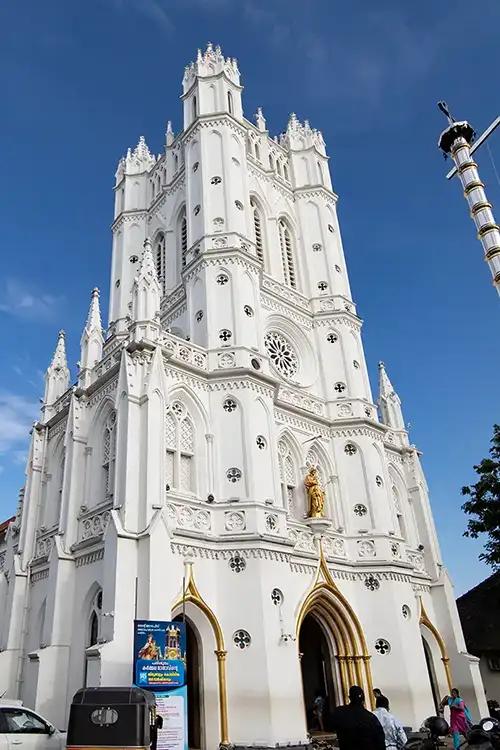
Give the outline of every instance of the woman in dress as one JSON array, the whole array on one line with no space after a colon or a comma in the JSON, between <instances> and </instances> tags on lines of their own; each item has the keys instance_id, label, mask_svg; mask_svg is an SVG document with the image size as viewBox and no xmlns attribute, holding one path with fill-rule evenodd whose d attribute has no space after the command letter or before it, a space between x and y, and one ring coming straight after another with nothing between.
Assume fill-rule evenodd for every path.
<instances>
[{"instance_id":1,"label":"woman in dress","mask_svg":"<svg viewBox=\"0 0 500 750\"><path fill-rule=\"evenodd\" d=\"M450 709L450 729L453 739L453 746L455 750L460 749L460 738L461 734L465 738L471 726L470 715L463 700L460 696L458 689L453 688L451 692L451 696L446 696L441 703L442 708L447 705Z\"/></svg>"}]
</instances>

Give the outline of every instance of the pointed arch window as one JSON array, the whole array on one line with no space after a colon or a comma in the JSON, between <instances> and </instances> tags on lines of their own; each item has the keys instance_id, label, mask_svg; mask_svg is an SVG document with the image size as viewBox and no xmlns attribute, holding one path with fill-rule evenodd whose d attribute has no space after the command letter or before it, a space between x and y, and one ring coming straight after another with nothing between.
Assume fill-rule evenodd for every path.
<instances>
[{"instance_id":1,"label":"pointed arch window","mask_svg":"<svg viewBox=\"0 0 500 750\"><path fill-rule=\"evenodd\" d=\"M192 106L192 119L195 120L198 114L197 99L197 97L196 96L193 97Z\"/></svg>"},{"instance_id":2,"label":"pointed arch window","mask_svg":"<svg viewBox=\"0 0 500 750\"><path fill-rule=\"evenodd\" d=\"M255 143L255 158L260 161L260 149L258 143Z\"/></svg>"},{"instance_id":3,"label":"pointed arch window","mask_svg":"<svg viewBox=\"0 0 500 750\"><path fill-rule=\"evenodd\" d=\"M166 458L166 481L170 488L188 492L194 492L195 488L194 461L194 427L193 422L185 406L179 401L174 401L167 412L165 424Z\"/></svg>"},{"instance_id":4,"label":"pointed arch window","mask_svg":"<svg viewBox=\"0 0 500 750\"><path fill-rule=\"evenodd\" d=\"M278 225L279 237L282 260L284 280L285 284L293 288L297 289L297 282L294 258L294 251L292 235L290 228L285 219L279 218Z\"/></svg>"},{"instance_id":5,"label":"pointed arch window","mask_svg":"<svg viewBox=\"0 0 500 750\"><path fill-rule=\"evenodd\" d=\"M228 110L230 114L233 114L233 100L232 93L229 91L228 90L227 96L228 106Z\"/></svg>"},{"instance_id":6,"label":"pointed arch window","mask_svg":"<svg viewBox=\"0 0 500 750\"><path fill-rule=\"evenodd\" d=\"M57 491L56 508L56 523L59 523L62 504L63 483L64 481L65 465L66 457L65 448L63 447L61 458L59 466L59 471Z\"/></svg>"},{"instance_id":7,"label":"pointed arch window","mask_svg":"<svg viewBox=\"0 0 500 750\"><path fill-rule=\"evenodd\" d=\"M160 233L156 241L155 250L155 263L157 276L163 293L165 292L166 284L166 242L164 233Z\"/></svg>"},{"instance_id":8,"label":"pointed arch window","mask_svg":"<svg viewBox=\"0 0 500 750\"><path fill-rule=\"evenodd\" d=\"M185 205L180 213L179 220L179 237L180 245L181 265L181 269L185 268L187 263L188 236L187 231L187 221L186 210Z\"/></svg>"},{"instance_id":9,"label":"pointed arch window","mask_svg":"<svg viewBox=\"0 0 500 750\"><path fill-rule=\"evenodd\" d=\"M116 413L112 410L106 421L103 434L102 453L102 489L103 499L110 500L113 496L115 465L116 441Z\"/></svg>"},{"instance_id":10,"label":"pointed arch window","mask_svg":"<svg viewBox=\"0 0 500 750\"><path fill-rule=\"evenodd\" d=\"M100 619L102 612L102 590L99 590L93 598L90 610L88 625L87 646L89 647L98 644L100 635Z\"/></svg>"},{"instance_id":11,"label":"pointed arch window","mask_svg":"<svg viewBox=\"0 0 500 750\"><path fill-rule=\"evenodd\" d=\"M400 537L406 540L406 528L398 491L395 485L392 489L393 502L396 521L396 531Z\"/></svg>"},{"instance_id":12,"label":"pointed arch window","mask_svg":"<svg viewBox=\"0 0 500 750\"><path fill-rule=\"evenodd\" d=\"M250 203L253 214L254 229L256 248L257 256L261 263L265 264L265 259L263 237L263 224L262 213L254 198L250 198Z\"/></svg>"}]
</instances>

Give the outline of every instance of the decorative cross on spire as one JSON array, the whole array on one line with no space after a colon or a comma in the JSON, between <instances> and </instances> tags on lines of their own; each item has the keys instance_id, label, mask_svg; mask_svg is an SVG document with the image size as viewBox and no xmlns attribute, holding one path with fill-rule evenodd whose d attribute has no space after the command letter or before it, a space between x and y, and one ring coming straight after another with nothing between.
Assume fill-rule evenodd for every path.
<instances>
[{"instance_id":1,"label":"decorative cross on spire","mask_svg":"<svg viewBox=\"0 0 500 750\"><path fill-rule=\"evenodd\" d=\"M455 122L455 120L449 110L447 103L445 101L441 100L442 101L439 101L437 105L441 112L447 117L450 126L451 125Z\"/></svg>"}]
</instances>

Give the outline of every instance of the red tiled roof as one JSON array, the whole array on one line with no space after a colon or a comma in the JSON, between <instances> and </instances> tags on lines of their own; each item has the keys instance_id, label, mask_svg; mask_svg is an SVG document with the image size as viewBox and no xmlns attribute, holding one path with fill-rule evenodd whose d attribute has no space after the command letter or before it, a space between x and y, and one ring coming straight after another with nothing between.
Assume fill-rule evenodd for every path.
<instances>
[{"instance_id":1,"label":"red tiled roof","mask_svg":"<svg viewBox=\"0 0 500 750\"><path fill-rule=\"evenodd\" d=\"M15 520L15 516L14 516L1 523L0 524L0 534L4 532L5 532L9 525L11 523Z\"/></svg>"}]
</instances>

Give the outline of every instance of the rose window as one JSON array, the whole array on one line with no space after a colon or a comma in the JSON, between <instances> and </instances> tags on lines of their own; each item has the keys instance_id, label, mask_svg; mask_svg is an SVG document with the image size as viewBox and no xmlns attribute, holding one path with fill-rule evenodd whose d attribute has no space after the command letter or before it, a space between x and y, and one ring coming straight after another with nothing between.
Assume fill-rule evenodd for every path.
<instances>
[{"instance_id":1,"label":"rose window","mask_svg":"<svg viewBox=\"0 0 500 750\"><path fill-rule=\"evenodd\" d=\"M344 452L348 455L352 455L356 454L357 450L356 446L350 443L347 443L344 449Z\"/></svg>"},{"instance_id":2,"label":"rose window","mask_svg":"<svg viewBox=\"0 0 500 750\"><path fill-rule=\"evenodd\" d=\"M327 340L329 343L333 343L337 342L338 338L338 336L334 333L332 332L327 335Z\"/></svg>"},{"instance_id":3,"label":"rose window","mask_svg":"<svg viewBox=\"0 0 500 750\"><path fill-rule=\"evenodd\" d=\"M223 409L228 412L230 413L236 410L237 406L236 402L232 399L228 398L224 401L223 405Z\"/></svg>"},{"instance_id":4,"label":"rose window","mask_svg":"<svg viewBox=\"0 0 500 750\"><path fill-rule=\"evenodd\" d=\"M356 515L360 517L365 516L367 513L367 509L365 505L361 504L356 504L353 509L355 514Z\"/></svg>"},{"instance_id":5,"label":"rose window","mask_svg":"<svg viewBox=\"0 0 500 750\"><path fill-rule=\"evenodd\" d=\"M280 333L275 331L271 331L266 334L264 341L266 350L275 369L283 376L287 378L292 378L297 372L299 363L298 358L292 346L286 337Z\"/></svg>"}]
</instances>

